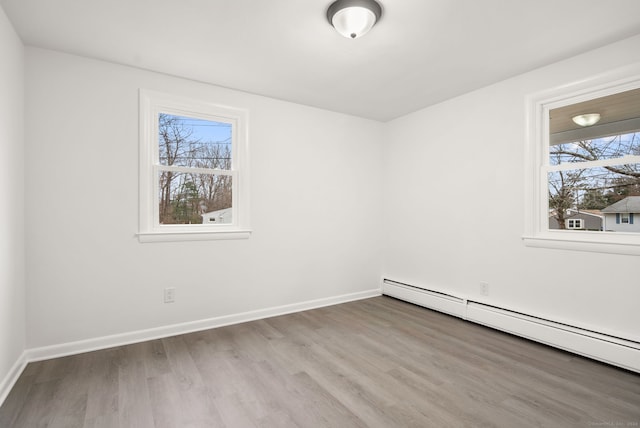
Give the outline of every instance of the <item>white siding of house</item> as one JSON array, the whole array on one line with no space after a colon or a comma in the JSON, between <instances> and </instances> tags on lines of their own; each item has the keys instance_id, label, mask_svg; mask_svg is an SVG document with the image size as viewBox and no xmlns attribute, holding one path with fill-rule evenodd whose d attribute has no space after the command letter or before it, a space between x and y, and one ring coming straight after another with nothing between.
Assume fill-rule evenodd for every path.
<instances>
[{"instance_id":1,"label":"white siding of house","mask_svg":"<svg viewBox=\"0 0 640 428\"><path fill-rule=\"evenodd\" d=\"M640 213L634 213L633 220L633 224L628 223L616 222L616 213L604 213L604 229L608 231L629 232L640 233Z\"/></svg>"},{"instance_id":2,"label":"white siding of house","mask_svg":"<svg viewBox=\"0 0 640 428\"><path fill-rule=\"evenodd\" d=\"M231 208L209 212L202 214L203 224L228 224L232 223L232 217L233 211Z\"/></svg>"}]
</instances>

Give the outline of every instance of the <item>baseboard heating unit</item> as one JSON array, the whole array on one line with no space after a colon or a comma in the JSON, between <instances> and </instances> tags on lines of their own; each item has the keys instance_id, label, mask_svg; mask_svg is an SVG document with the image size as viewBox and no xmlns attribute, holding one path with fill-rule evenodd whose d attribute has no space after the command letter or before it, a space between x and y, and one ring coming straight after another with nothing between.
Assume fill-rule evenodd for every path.
<instances>
[{"instance_id":1,"label":"baseboard heating unit","mask_svg":"<svg viewBox=\"0 0 640 428\"><path fill-rule=\"evenodd\" d=\"M382 294L412 303L519 336L617 366L640 373L640 342L584 329L504 308L497 307L441 292L387 279L382 281Z\"/></svg>"}]
</instances>

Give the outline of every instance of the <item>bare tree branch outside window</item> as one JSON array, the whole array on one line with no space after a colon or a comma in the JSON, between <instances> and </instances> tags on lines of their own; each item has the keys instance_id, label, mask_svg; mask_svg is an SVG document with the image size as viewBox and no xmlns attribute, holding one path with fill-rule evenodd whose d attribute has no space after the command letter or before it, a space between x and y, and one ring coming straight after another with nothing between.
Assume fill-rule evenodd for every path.
<instances>
[{"instance_id":1,"label":"bare tree branch outside window","mask_svg":"<svg viewBox=\"0 0 640 428\"><path fill-rule=\"evenodd\" d=\"M600 210L627 197L640 195L640 163L624 163L626 156L640 155L640 131L609 137L555 145L550 147L549 160L551 165L575 164L575 169L550 172L548 179L549 203L550 215L556 219L561 230L565 228L565 215L569 209L582 210ZM619 159L620 164L601 166L589 166L584 164L594 161L608 160Z\"/></svg>"},{"instance_id":2,"label":"bare tree branch outside window","mask_svg":"<svg viewBox=\"0 0 640 428\"><path fill-rule=\"evenodd\" d=\"M232 166L231 124L165 114L159 114L158 146L159 164L163 166L175 166L229 171ZM163 170L159 173L159 224L202 224L202 214L232 207L232 176L212 173L178 172ZM216 127L216 133L204 132L198 127Z\"/></svg>"}]
</instances>

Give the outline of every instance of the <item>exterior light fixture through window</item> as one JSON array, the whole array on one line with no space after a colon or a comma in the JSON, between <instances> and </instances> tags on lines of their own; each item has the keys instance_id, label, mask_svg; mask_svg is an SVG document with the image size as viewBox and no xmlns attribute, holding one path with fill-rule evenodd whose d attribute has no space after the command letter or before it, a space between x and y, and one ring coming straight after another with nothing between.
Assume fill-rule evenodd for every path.
<instances>
[{"instance_id":1,"label":"exterior light fixture through window","mask_svg":"<svg viewBox=\"0 0 640 428\"><path fill-rule=\"evenodd\" d=\"M601 115L598 113L591 113L579 115L572 117L573 122L580 126L585 127L595 125L600 119Z\"/></svg>"}]
</instances>

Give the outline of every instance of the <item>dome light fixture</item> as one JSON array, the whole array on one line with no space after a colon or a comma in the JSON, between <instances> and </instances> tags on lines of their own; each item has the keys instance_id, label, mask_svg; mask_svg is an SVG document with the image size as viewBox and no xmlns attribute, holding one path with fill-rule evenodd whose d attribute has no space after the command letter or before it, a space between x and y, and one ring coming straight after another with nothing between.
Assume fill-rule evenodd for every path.
<instances>
[{"instance_id":1,"label":"dome light fixture","mask_svg":"<svg viewBox=\"0 0 640 428\"><path fill-rule=\"evenodd\" d=\"M327 17L332 26L342 35L345 37L353 39L360 37L367 33L376 23L380 18L382 14L382 9L379 3L374 0L337 0L329 6L327 13Z\"/></svg>"},{"instance_id":2,"label":"dome light fixture","mask_svg":"<svg viewBox=\"0 0 640 428\"><path fill-rule=\"evenodd\" d=\"M580 126L586 127L591 126L597 123L600 119L601 115L598 113L590 113L579 115L572 117L573 122Z\"/></svg>"}]
</instances>

